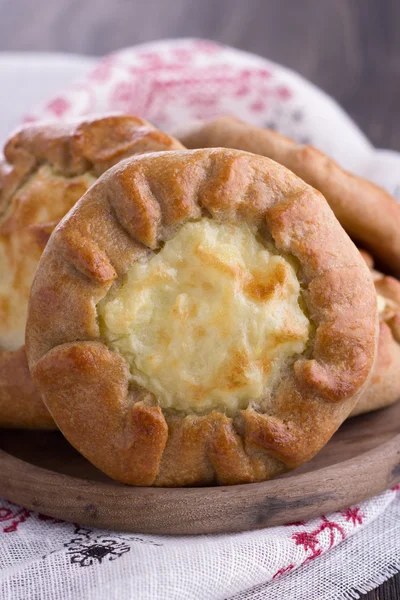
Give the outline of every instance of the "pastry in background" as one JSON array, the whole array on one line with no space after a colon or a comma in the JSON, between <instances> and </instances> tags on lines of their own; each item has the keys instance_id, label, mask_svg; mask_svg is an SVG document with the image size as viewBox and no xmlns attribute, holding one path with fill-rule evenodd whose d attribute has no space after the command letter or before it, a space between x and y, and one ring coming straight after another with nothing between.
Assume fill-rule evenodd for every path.
<instances>
[{"instance_id":1,"label":"pastry in background","mask_svg":"<svg viewBox=\"0 0 400 600\"><path fill-rule=\"evenodd\" d=\"M119 161L136 153L182 148L181 144L144 121L132 116L106 115L58 124L34 124L23 127L10 138L4 149L4 158L0 163L0 427L43 428L55 428L55 423L44 406L29 374L24 345L25 325L30 288L38 261L55 226L103 172ZM48 297L48 310L56 299Z\"/></svg>"},{"instance_id":2,"label":"pastry in background","mask_svg":"<svg viewBox=\"0 0 400 600\"><path fill-rule=\"evenodd\" d=\"M400 276L400 207L392 196L375 184L344 170L330 158L312 146L299 145L294 141L274 131L255 127L232 117L220 117L210 121L199 122L177 131L176 135L187 148L223 147L244 150L268 157L285 166L322 193L330 205L337 218L352 239L361 247L369 250L376 260L390 273Z\"/></svg>"},{"instance_id":3,"label":"pastry in background","mask_svg":"<svg viewBox=\"0 0 400 600\"><path fill-rule=\"evenodd\" d=\"M269 479L310 460L330 438L353 409L369 380L376 354L378 326L376 295L370 271L356 248L335 217L322 195L281 165L264 157L228 149L155 153L129 159L110 169L90 188L54 232L41 259L32 286L26 335L27 354L32 375L45 403L64 435L77 450L112 478L132 485L179 486L246 483Z\"/></svg>"},{"instance_id":4,"label":"pastry in background","mask_svg":"<svg viewBox=\"0 0 400 600\"><path fill-rule=\"evenodd\" d=\"M350 416L361 414L389 406L400 399L400 281L390 276L386 276L377 271L372 270L378 300L378 307L380 326L377 357L370 382ZM367 252L361 252L368 265L372 269L374 265L372 257Z\"/></svg>"}]
</instances>

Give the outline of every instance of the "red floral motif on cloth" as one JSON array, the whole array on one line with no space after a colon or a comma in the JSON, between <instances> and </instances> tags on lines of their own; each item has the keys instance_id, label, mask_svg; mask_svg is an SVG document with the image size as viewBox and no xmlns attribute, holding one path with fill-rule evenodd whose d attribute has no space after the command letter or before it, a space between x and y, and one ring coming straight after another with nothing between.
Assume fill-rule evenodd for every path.
<instances>
[{"instance_id":1,"label":"red floral motif on cloth","mask_svg":"<svg viewBox=\"0 0 400 600\"><path fill-rule=\"evenodd\" d=\"M133 49L113 54L100 61L85 79L46 104L43 109L29 115L24 119L30 121L40 118L61 118L79 116L99 110L132 113L144 118L169 131L184 121L214 117L219 114L239 114L253 124L274 126L275 113L287 105L286 117L301 136L301 111L297 105L292 91L285 81L280 72L257 61L249 69L249 60L228 61L230 50L221 45L201 40L182 40L162 49Z\"/></svg>"},{"instance_id":2,"label":"red floral motif on cloth","mask_svg":"<svg viewBox=\"0 0 400 600\"><path fill-rule=\"evenodd\" d=\"M292 534L290 539L294 540L296 546L302 547L305 553L305 557L301 564L305 564L309 561L318 557L338 543L346 538L346 533L342 525L337 521L330 519L322 515L319 525L311 530L303 530ZM346 521L352 520L346 515L357 515L359 511L359 507L352 507L341 513L335 513L340 517L344 517ZM290 571L298 565L292 563L284 567L280 568L273 576L274 579ZM329 532L328 545L320 536L325 532ZM308 525L304 522L290 524L296 527L305 527ZM353 525L363 522L358 520L353 520Z\"/></svg>"},{"instance_id":3,"label":"red floral motif on cloth","mask_svg":"<svg viewBox=\"0 0 400 600\"><path fill-rule=\"evenodd\" d=\"M62 520L38 513L19 507L7 502L0 500L0 533L4 533L6 534L18 532L19 527L29 519L36 519L40 521L44 521L56 524L65 522Z\"/></svg>"},{"instance_id":4,"label":"red floral motif on cloth","mask_svg":"<svg viewBox=\"0 0 400 600\"><path fill-rule=\"evenodd\" d=\"M47 110L51 113L56 117L63 117L67 112L70 107L70 103L66 99L62 97L58 97L50 102L47 106Z\"/></svg>"},{"instance_id":5,"label":"red floral motif on cloth","mask_svg":"<svg viewBox=\"0 0 400 600\"><path fill-rule=\"evenodd\" d=\"M30 511L23 508L11 506L0 506L0 531L3 533L13 533L17 531L20 524L24 523L31 515Z\"/></svg>"},{"instance_id":6,"label":"red floral motif on cloth","mask_svg":"<svg viewBox=\"0 0 400 600\"><path fill-rule=\"evenodd\" d=\"M360 507L356 506L355 507L346 509L345 511L341 513L345 518L347 521L351 521L354 525L358 524L362 524L365 517L365 515L360 511Z\"/></svg>"}]
</instances>

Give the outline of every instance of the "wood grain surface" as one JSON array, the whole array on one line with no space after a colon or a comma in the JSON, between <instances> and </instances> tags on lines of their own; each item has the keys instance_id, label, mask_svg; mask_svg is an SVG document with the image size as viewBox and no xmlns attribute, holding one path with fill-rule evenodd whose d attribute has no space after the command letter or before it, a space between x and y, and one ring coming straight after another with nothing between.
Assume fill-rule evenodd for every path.
<instances>
[{"instance_id":1,"label":"wood grain surface","mask_svg":"<svg viewBox=\"0 0 400 600\"><path fill-rule=\"evenodd\" d=\"M74 450L58 432L0 431L0 495L31 510L37 510L49 516L83 524L139 533L168 534L195 534L222 533L254 529L308 519L340 509L379 493L400 481L400 403L390 408L348 420L315 458L295 471L284 476L264 483L230 486L195 488L136 488L116 483L99 471Z\"/></svg>"},{"instance_id":2,"label":"wood grain surface","mask_svg":"<svg viewBox=\"0 0 400 600\"><path fill-rule=\"evenodd\" d=\"M288 0L205 0L199 2L187 0L112 0L65 0L35 2L31 0L0 0L0 51L20 50L76 52L100 55L120 47L160 38L190 36L207 37L260 54L296 70L324 89L339 101L377 146L400 150L400 124L398 102L400 91L400 1L396 0ZM400 600L400 575L363 598L370 600Z\"/></svg>"}]
</instances>

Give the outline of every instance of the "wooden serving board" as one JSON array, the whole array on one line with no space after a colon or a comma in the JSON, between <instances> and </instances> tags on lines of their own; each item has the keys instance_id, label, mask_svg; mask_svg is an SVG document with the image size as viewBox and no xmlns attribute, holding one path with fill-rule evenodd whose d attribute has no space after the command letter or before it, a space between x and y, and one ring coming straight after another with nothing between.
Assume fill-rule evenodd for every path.
<instances>
[{"instance_id":1,"label":"wooden serving board","mask_svg":"<svg viewBox=\"0 0 400 600\"><path fill-rule=\"evenodd\" d=\"M357 503L400 482L400 402L392 407L347 421L327 445L312 461L293 472L269 482L234 486L195 488L135 488L116 483L95 468L75 451L58 432L0 431L0 495L13 502L53 517L88 525L133 532L167 534L197 534L231 532L254 529L312 518Z\"/></svg>"}]
</instances>

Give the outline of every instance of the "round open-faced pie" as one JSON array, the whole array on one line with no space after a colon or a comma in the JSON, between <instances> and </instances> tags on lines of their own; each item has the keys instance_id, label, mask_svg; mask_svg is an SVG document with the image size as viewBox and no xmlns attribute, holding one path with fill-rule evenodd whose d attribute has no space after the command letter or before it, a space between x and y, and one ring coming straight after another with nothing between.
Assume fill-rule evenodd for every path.
<instances>
[{"instance_id":1,"label":"round open-faced pie","mask_svg":"<svg viewBox=\"0 0 400 600\"><path fill-rule=\"evenodd\" d=\"M37 264L53 229L60 220L103 172L120 160L136 153L183 148L179 142L153 128L150 124L131 116L108 115L101 117L60 124L27 125L14 134L5 145L4 158L0 163L0 427L45 428L55 428L54 422L43 404L30 376L24 348L25 327L29 292Z\"/></svg>"},{"instance_id":2,"label":"round open-faced pie","mask_svg":"<svg viewBox=\"0 0 400 600\"><path fill-rule=\"evenodd\" d=\"M55 230L41 259L32 287L25 342L31 372L46 405L64 435L85 457L114 479L133 485L173 486L241 483L269 479L310 459L328 440L351 411L367 383L374 362L378 329L376 296L369 268L321 195L281 165L266 158L234 150L216 149L156 153L128 159L113 167L96 182Z\"/></svg>"},{"instance_id":3,"label":"round open-faced pie","mask_svg":"<svg viewBox=\"0 0 400 600\"><path fill-rule=\"evenodd\" d=\"M268 157L285 166L322 193L330 205L339 221L353 240L362 247L370 251L390 273L400 275L400 208L394 198L379 186L345 171L330 158L312 146L304 146L274 131L255 127L232 117L220 117L213 120L193 124L183 128L177 132L177 136L187 148L227 147L248 151Z\"/></svg>"},{"instance_id":4,"label":"round open-faced pie","mask_svg":"<svg viewBox=\"0 0 400 600\"><path fill-rule=\"evenodd\" d=\"M210 121L197 123L182 129L176 134L188 148L217 147L229 147L253 152L273 159L287 167L308 183L323 193L339 221L355 242L369 249L387 267L389 272L400 273L400 206L386 191L366 180L344 171L331 159L311 146L302 146L276 132L252 126L232 117L221 117ZM352 414L359 414L387 406L400 399L400 352L397 329L397 315L400 309L400 304L397 305L399 284L398 280L380 275L376 283L380 309L384 306L386 298L391 310L380 311L380 330L378 355L370 385L362 396ZM362 251L367 264L372 268L374 260L370 254ZM388 290L389 296L384 297Z\"/></svg>"}]
</instances>

